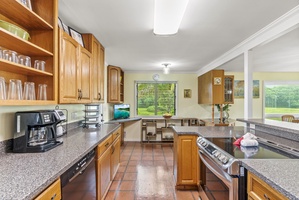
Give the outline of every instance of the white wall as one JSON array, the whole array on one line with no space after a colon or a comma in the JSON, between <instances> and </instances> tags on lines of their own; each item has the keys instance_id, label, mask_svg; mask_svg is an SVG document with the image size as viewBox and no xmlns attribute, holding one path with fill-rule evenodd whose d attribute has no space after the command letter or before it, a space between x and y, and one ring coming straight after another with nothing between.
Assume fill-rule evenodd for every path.
<instances>
[{"instance_id":1,"label":"white wall","mask_svg":"<svg viewBox=\"0 0 299 200\"><path fill-rule=\"evenodd\" d=\"M0 141L8 140L9 139L13 138L13 134L15 126L14 115L15 117L15 112L20 111L41 110L50 109L54 110L56 105L52 105L50 106L0 106ZM81 119L83 119L84 113L83 114L84 106L84 105L79 104L75 104L73 105L59 105L60 110L61 109L67 109L68 111L68 121L71 122L77 121ZM77 117L75 118L71 119L72 113L74 117L75 116Z\"/></svg>"}]
</instances>

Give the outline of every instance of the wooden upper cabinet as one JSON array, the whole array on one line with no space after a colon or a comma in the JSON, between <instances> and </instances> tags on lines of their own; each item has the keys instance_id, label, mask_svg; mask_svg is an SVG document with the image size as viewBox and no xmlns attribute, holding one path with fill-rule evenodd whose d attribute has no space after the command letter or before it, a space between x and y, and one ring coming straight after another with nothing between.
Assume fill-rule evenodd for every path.
<instances>
[{"instance_id":1,"label":"wooden upper cabinet","mask_svg":"<svg viewBox=\"0 0 299 200\"><path fill-rule=\"evenodd\" d=\"M57 92L58 87L57 83L58 55L58 28L57 24L58 16L58 0L42 1L31 1L32 7L32 11L16 0L1 0L0 19L14 24L26 30L30 35L30 39L27 41L3 29L0 30L0 46L3 48L15 51L20 55L25 55L31 57L31 65L33 66L35 60L42 60L46 62L46 67L45 71L38 70L0 58L0 77L4 77L7 84L10 79L20 79L24 85L24 82L35 82L36 95L37 93L38 84L47 84L47 101L33 100L0 100L0 105L43 105L56 104L58 99Z\"/></svg>"},{"instance_id":2,"label":"wooden upper cabinet","mask_svg":"<svg viewBox=\"0 0 299 200\"><path fill-rule=\"evenodd\" d=\"M226 103L233 104L234 102L234 98L233 94L234 92L233 90L234 76L228 76L224 75L224 70L212 70L198 77L198 104L228 104Z\"/></svg>"},{"instance_id":3,"label":"wooden upper cabinet","mask_svg":"<svg viewBox=\"0 0 299 200\"><path fill-rule=\"evenodd\" d=\"M198 104L223 104L224 102L224 70L212 70L198 77Z\"/></svg>"},{"instance_id":4,"label":"wooden upper cabinet","mask_svg":"<svg viewBox=\"0 0 299 200\"><path fill-rule=\"evenodd\" d=\"M91 90L90 86L91 66L91 56L90 52L85 49L78 44L73 38L66 33L60 29L60 49L59 82L60 86L59 95L59 103L91 103Z\"/></svg>"},{"instance_id":5,"label":"wooden upper cabinet","mask_svg":"<svg viewBox=\"0 0 299 200\"><path fill-rule=\"evenodd\" d=\"M79 64L80 74L79 72L80 77L78 79L79 82L78 87L80 91L80 95L81 95L79 99L80 103L90 103L91 101L91 73L92 61L92 57L91 53L87 50L80 46L80 66Z\"/></svg>"},{"instance_id":6,"label":"wooden upper cabinet","mask_svg":"<svg viewBox=\"0 0 299 200\"><path fill-rule=\"evenodd\" d=\"M104 61L105 55L105 50L104 48L98 40L91 34L83 34L84 42L85 45L87 49L91 52L92 56L92 66L91 83L92 97L91 99L93 103L103 103L104 101L104 65L105 59Z\"/></svg>"},{"instance_id":7,"label":"wooden upper cabinet","mask_svg":"<svg viewBox=\"0 0 299 200\"><path fill-rule=\"evenodd\" d=\"M113 66L109 65L108 68L108 85L107 83L108 89L108 98L107 102L110 103L122 103L124 99L124 77L124 73L120 67Z\"/></svg>"}]
</instances>

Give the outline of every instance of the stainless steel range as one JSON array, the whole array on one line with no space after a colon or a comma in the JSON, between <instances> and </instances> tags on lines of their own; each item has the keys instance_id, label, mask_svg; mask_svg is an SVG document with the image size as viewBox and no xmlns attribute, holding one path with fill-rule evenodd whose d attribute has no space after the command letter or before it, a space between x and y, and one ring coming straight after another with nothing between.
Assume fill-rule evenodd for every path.
<instances>
[{"instance_id":1,"label":"stainless steel range","mask_svg":"<svg viewBox=\"0 0 299 200\"><path fill-rule=\"evenodd\" d=\"M198 137L197 144L199 148L199 154L201 162L201 180L200 199L225 200L225 199L234 200L240 200L247 199L246 184L247 173L245 168L241 164L241 159L284 159L299 158L299 153L298 149L291 148L262 138L258 138L259 145L254 147L242 147L234 145L233 143L236 139L232 137L222 138L208 138ZM223 192L220 198L213 194L213 187L215 187L216 179L209 181L210 173L211 173L219 179L221 183L228 192Z\"/></svg>"}]
</instances>

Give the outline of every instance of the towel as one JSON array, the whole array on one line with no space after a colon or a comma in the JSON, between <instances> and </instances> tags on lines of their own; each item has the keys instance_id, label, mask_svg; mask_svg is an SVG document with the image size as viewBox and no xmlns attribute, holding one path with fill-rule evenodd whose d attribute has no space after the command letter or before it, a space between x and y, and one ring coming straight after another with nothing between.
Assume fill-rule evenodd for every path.
<instances>
[{"instance_id":1,"label":"towel","mask_svg":"<svg viewBox=\"0 0 299 200\"><path fill-rule=\"evenodd\" d=\"M244 139L243 140L242 139L240 143L241 145L242 146L246 146L244 147L253 146L258 146L258 141L254 139Z\"/></svg>"},{"instance_id":2,"label":"towel","mask_svg":"<svg viewBox=\"0 0 299 200\"><path fill-rule=\"evenodd\" d=\"M243 146L258 146L258 142L256 141L257 137L253 134L249 132L248 132L234 142L233 144L238 146L242 145ZM247 140L254 140L252 141L248 141L247 143ZM253 142L254 141L256 142Z\"/></svg>"}]
</instances>

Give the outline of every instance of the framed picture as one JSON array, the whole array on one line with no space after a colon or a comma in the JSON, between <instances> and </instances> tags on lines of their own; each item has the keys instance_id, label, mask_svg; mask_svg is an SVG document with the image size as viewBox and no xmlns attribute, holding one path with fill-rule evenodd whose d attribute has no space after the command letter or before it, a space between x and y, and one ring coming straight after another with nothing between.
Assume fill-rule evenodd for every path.
<instances>
[{"instance_id":1,"label":"framed picture","mask_svg":"<svg viewBox=\"0 0 299 200\"><path fill-rule=\"evenodd\" d=\"M29 9L32 10L31 0L19 0L20 4L21 3Z\"/></svg>"},{"instance_id":2,"label":"framed picture","mask_svg":"<svg viewBox=\"0 0 299 200\"><path fill-rule=\"evenodd\" d=\"M82 34L70 27L69 28L69 33L71 37L77 41L80 45L84 47L84 44Z\"/></svg>"},{"instance_id":3,"label":"framed picture","mask_svg":"<svg viewBox=\"0 0 299 200\"><path fill-rule=\"evenodd\" d=\"M58 17L58 27L63 30L64 30L63 24L62 20Z\"/></svg>"},{"instance_id":4,"label":"framed picture","mask_svg":"<svg viewBox=\"0 0 299 200\"><path fill-rule=\"evenodd\" d=\"M235 80L234 83L234 98L244 98L244 80ZM253 80L253 98L259 98L259 80Z\"/></svg>"},{"instance_id":5,"label":"framed picture","mask_svg":"<svg viewBox=\"0 0 299 200\"><path fill-rule=\"evenodd\" d=\"M191 98L191 89L184 89L184 98Z\"/></svg>"},{"instance_id":6,"label":"framed picture","mask_svg":"<svg viewBox=\"0 0 299 200\"><path fill-rule=\"evenodd\" d=\"M70 35L69 31L69 27L65 24L62 22L63 30L69 35Z\"/></svg>"}]
</instances>

